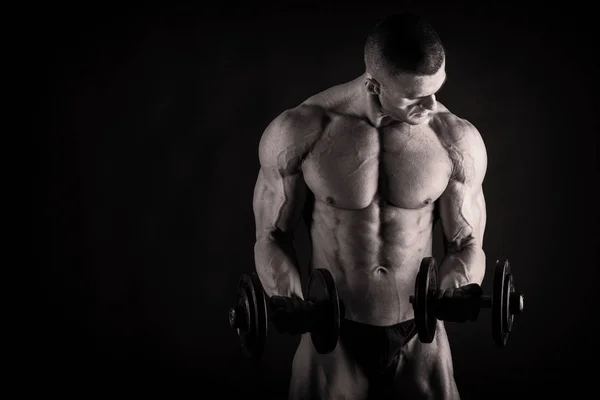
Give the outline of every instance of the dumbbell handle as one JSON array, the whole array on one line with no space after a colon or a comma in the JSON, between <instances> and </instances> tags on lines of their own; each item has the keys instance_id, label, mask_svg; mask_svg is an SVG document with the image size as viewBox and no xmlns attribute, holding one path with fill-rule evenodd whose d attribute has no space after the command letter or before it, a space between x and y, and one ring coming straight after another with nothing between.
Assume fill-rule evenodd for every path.
<instances>
[{"instance_id":1,"label":"dumbbell handle","mask_svg":"<svg viewBox=\"0 0 600 400\"><path fill-rule=\"evenodd\" d=\"M319 322L320 313L319 308L323 305L312 301L297 299L289 299L290 303L289 305L282 304L281 307L274 306L273 298L269 298L269 308L270 318L276 326L285 332L293 331L295 333L304 333L311 332L313 327ZM285 299L280 297L280 300Z\"/></svg>"},{"instance_id":2,"label":"dumbbell handle","mask_svg":"<svg viewBox=\"0 0 600 400\"><path fill-rule=\"evenodd\" d=\"M492 297L487 295L481 295L483 296L464 297L462 296L444 297L435 300L439 304L471 304L474 306L481 308L492 308Z\"/></svg>"},{"instance_id":3,"label":"dumbbell handle","mask_svg":"<svg viewBox=\"0 0 600 400\"><path fill-rule=\"evenodd\" d=\"M462 296L457 296L437 298L435 302L436 318L443 320L452 320L457 315L461 315L467 319L473 321L477 319L480 310L492 308L493 301L493 297L488 295L474 296ZM510 294L509 303L509 312L512 314L518 314L522 312L523 308L523 297L521 293L514 292Z\"/></svg>"},{"instance_id":4,"label":"dumbbell handle","mask_svg":"<svg viewBox=\"0 0 600 400\"><path fill-rule=\"evenodd\" d=\"M481 295L483 296L468 298L470 297L454 297L438 299L444 302L456 303L463 302L475 302L474 306L477 307L477 306L481 309L485 309L492 308L493 298L489 295ZM523 294L516 292L510 293L509 304L510 309L509 311L513 314L520 314L523 310Z\"/></svg>"},{"instance_id":5,"label":"dumbbell handle","mask_svg":"<svg viewBox=\"0 0 600 400\"><path fill-rule=\"evenodd\" d=\"M317 321L319 313L318 308L319 304L310 301L302 300L297 300L292 309L284 310L279 310L270 306L271 318L277 318L281 316L280 313L284 313L289 314L287 318L291 318L295 319L300 318L304 320L302 324L302 333L310 332L311 329ZM238 305L229 309L229 323L231 328L236 329L236 328L243 332L249 331L249 321L244 311L244 307Z\"/></svg>"}]
</instances>

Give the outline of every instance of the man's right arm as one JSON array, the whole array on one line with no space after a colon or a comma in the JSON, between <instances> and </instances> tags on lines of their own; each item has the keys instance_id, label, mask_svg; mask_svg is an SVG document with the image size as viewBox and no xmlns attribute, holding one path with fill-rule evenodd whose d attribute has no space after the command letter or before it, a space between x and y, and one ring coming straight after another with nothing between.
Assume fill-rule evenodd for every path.
<instances>
[{"instance_id":1,"label":"man's right arm","mask_svg":"<svg viewBox=\"0 0 600 400\"><path fill-rule=\"evenodd\" d=\"M265 290L268 296L282 296L303 298L299 267L293 242L294 232L300 220L308 189L302 175L301 163L321 131L321 119L317 110L312 107L302 106L298 108L285 111L270 123L261 137L259 148L260 169L255 187L253 201L256 230L256 239L254 251L256 269Z\"/></svg>"}]
</instances>

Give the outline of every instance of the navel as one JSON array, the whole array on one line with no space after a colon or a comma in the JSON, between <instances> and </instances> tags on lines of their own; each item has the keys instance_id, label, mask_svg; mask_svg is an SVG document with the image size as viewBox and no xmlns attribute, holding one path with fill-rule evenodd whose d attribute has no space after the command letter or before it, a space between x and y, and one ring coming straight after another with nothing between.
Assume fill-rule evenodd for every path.
<instances>
[{"instance_id":1,"label":"navel","mask_svg":"<svg viewBox=\"0 0 600 400\"><path fill-rule=\"evenodd\" d=\"M326 203L329 205L335 205L335 201L332 196L327 196L326 199Z\"/></svg>"},{"instance_id":2,"label":"navel","mask_svg":"<svg viewBox=\"0 0 600 400\"><path fill-rule=\"evenodd\" d=\"M375 275L379 276L386 275L388 271L387 268L386 268L382 266L377 266L374 271Z\"/></svg>"},{"instance_id":3,"label":"navel","mask_svg":"<svg viewBox=\"0 0 600 400\"><path fill-rule=\"evenodd\" d=\"M432 199L431 198L427 198L424 202L424 204L428 205L432 203Z\"/></svg>"}]
</instances>

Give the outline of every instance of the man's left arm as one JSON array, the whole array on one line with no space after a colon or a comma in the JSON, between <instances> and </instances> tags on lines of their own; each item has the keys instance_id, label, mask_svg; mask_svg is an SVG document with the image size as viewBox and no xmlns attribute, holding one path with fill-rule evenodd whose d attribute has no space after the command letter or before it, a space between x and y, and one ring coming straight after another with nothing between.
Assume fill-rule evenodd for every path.
<instances>
[{"instance_id":1,"label":"man's left arm","mask_svg":"<svg viewBox=\"0 0 600 400\"><path fill-rule=\"evenodd\" d=\"M447 149L453 164L453 169L447 188L438 200L439 214L445 241L445 255L439 266L439 289L452 289L474 283L480 285L484 279L486 258L482 247L486 220L486 205L482 186L487 168L487 154L484 142L479 132L473 125L466 121L461 120L451 126L452 131L447 145Z\"/></svg>"}]
</instances>

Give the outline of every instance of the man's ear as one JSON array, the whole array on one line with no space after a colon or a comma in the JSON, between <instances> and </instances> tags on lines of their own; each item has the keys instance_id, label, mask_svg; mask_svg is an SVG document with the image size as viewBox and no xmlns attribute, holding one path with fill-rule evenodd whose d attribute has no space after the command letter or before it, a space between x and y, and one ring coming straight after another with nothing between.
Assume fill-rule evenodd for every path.
<instances>
[{"instance_id":1,"label":"man's ear","mask_svg":"<svg viewBox=\"0 0 600 400\"><path fill-rule=\"evenodd\" d=\"M372 95L379 95L381 91L380 84L378 81L371 77L369 77L365 79L364 83L368 93Z\"/></svg>"}]
</instances>

